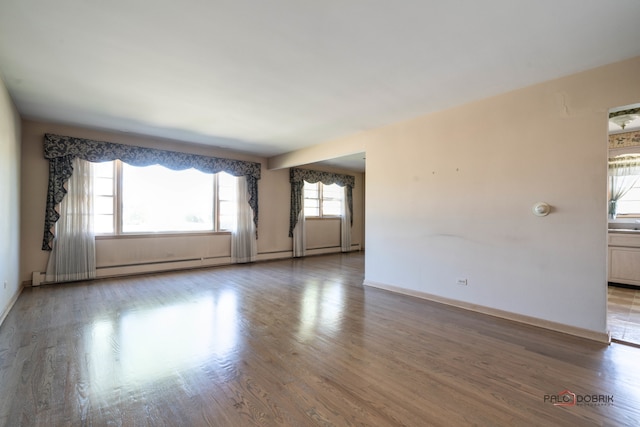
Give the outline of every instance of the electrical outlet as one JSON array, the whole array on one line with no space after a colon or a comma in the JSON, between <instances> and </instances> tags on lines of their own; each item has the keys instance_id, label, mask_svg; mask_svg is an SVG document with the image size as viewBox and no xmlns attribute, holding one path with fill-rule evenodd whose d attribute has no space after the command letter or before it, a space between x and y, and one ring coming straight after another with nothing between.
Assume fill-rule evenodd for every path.
<instances>
[{"instance_id":1,"label":"electrical outlet","mask_svg":"<svg viewBox=\"0 0 640 427\"><path fill-rule=\"evenodd\" d=\"M457 279L457 283L458 285L467 286L468 283L466 278L464 279Z\"/></svg>"},{"instance_id":2,"label":"electrical outlet","mask_svg":"<svg viewBox=\"0 0 640 427\"><path fill-rule=\"evenodd\" d=\"M4 281L3 288L6 289L7 287L7 281Z\"/></svg>"}]
</instances>

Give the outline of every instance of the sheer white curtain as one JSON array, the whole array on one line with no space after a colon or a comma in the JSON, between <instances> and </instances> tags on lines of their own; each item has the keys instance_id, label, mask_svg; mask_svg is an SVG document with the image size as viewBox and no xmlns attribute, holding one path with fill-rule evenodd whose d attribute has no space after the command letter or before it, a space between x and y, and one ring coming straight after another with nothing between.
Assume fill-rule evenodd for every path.
<instances>
[{"instance_id":1,"label":"sheer white curtain","mask_svg":"<svg viewBox=\"0 0 640 427\"><path fill-rule=\"evenodd\" d=\"M67 186L67 195L60 204L60 217L56 224L55 238L49 258L46 273L46 281L55 282L62 282L95 278L96 273L95 256L95 238L93 224L93 178L92 173L93 165L89 162L76 158L73 162L73 173L69 179Z\"/></svg>"},{"instance_id":2,"label":"sheer white curtain","mask_svg":"<svg viewBox=\"0 0 640 427\"><path fill-rule=\"evenodd\" d=\"M640 155L626 155L609 159L608 169L609 181L609 190L610 194L609 201L609 217L615 220L617 213L617 201L621 198L633 187L638 180L640 175Z\"/></svg>"},{"instance_id":3,"label":"sheer white curtain","mask_svg":"<svg viewBox=\"0 0 640 427\"><path fill-rule=\"evenodd\" d=\"M347 186L343 187L344 193L341 210L341 252L349 252L351 249L351 213L350 213L347 201Z\"/></svg>"},{"instance_id":4,"label":"sheer white curtain","mask_svg":"<svg viewBox=\"0 0 640 427\"><path fill-rule=\"evenodd\" d=\"M232 231L231 246L231 250L232 262L239 263L247 263L255 261L257 254L256 230L253 218L253 210L249 204L249 193L246 176L237 177L237 203L236 220Z\"/></svg>"},{"instance_id":5,"label":"sheer white curtain","mask_svg":"<svg viewBox=\"0 0 640 427\"><path fill-rule=\"evenodd\" d=\"M302 199L302 208L298 215L298 220L294 229L293 230L293 257L304 257L306 253L306 224L304 208L304 196Z\"/></svg>"}]
</instances>

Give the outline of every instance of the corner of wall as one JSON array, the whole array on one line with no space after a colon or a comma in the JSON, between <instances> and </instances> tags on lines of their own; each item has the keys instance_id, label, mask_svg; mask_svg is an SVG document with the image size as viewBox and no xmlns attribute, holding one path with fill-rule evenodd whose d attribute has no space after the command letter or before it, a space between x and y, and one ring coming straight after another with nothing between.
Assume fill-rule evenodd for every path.
<instances>
[{"instance_id":1,"label":"corner of wall","mask_svg":"<svg viewBox=\"0 0 640 427\"><path fill-rule=\"evenodd\" d=\"M0 215L1 219L0 224L0 323L3 321L20 294L22 287L19 282L20 252L20 211L21 131L21 118L2 80L0 79Z\"/></svg>"}]
</instances>

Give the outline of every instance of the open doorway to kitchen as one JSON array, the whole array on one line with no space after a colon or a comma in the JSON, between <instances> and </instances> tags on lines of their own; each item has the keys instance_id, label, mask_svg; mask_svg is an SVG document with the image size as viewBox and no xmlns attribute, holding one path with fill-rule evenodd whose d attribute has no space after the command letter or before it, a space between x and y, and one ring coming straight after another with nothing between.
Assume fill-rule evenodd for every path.
<instances>
[{"instance_id":1,"label":"open doorway to kitchen","mask_svg":"<svg viewBox=\"0 0 640 427\"><path fill-rule=\"evenodd\" d=\"M612 340L640 346L640 103L611 109L609 113L608 168L608 297L607 318Z\"/></svg>"}]
</instances>

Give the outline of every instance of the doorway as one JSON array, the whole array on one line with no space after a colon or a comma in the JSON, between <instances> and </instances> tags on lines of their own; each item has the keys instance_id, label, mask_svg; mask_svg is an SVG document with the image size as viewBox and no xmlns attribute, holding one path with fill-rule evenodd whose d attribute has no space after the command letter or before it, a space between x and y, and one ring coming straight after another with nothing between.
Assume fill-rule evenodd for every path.
<instances>
[{"instance_id":1,"label":"doorway","mask_svg":"<svg viewBox=\"0 0 640 427\"><path fill-rule=\"evenodd\" d=\"M640 103L616 108L609 110L608 165L608 259L607 320L612 340L640 346Z\"/></svg>"}]
</instances>

